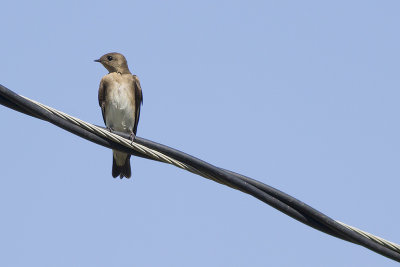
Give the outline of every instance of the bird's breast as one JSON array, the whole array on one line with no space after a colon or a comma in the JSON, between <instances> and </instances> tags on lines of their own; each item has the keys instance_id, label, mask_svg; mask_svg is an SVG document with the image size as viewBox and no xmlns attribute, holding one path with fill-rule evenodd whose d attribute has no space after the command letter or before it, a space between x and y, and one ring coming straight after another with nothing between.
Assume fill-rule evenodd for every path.
<instances>
[{"instance_id":1,"label":"bird's breast","mask_svg":"<svg viewBox=\"0 0 400 267\"><path fill-rule=\"evenodd\" d=\"M132 89L122 83L115 83L115 86L111 87L107 93L108 94L106 102L105 113L106 125L111 128L117 131L127 132L131 132L134 126L135 122L135 103L133 94Z\"/></svg>"}]
</instances>

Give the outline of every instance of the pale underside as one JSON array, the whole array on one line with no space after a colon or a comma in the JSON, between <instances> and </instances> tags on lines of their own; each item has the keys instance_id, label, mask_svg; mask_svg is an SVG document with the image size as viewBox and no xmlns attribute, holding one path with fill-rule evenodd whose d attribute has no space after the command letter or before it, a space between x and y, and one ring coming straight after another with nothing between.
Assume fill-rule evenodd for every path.
<instances>
[{"instance_id":1,"label":"pale underside","mask_svg":"<svg viewBox=\"0 0 400 267\"><path fill-rule=\"evenodd\" d=\"M115 73L106 75L114 81L108 83L105 113L105 118L106 126L116 131L125 132L131 134L135 124L135 101L133 85L131 75L127 76ZM113 150L113 155L116 161L116 164L120 166L124 165L126 160L127 154Z\"/></svg>"}]
</instances>

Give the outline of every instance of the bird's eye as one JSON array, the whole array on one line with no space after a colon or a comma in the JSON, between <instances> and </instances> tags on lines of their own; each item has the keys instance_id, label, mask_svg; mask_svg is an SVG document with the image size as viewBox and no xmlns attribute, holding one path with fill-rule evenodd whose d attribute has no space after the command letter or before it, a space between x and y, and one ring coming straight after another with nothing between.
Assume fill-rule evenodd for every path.
<instances>
[{"instance_id":1,"label":"bird's eye","mask_svg":"<svg viewBox=\"0 0 400 267\"><path fill-rule=\"evenodd\" d=\"M107 58L110 62L113 58L112 56L107 56Z\"/></svg>"}]
</instances>

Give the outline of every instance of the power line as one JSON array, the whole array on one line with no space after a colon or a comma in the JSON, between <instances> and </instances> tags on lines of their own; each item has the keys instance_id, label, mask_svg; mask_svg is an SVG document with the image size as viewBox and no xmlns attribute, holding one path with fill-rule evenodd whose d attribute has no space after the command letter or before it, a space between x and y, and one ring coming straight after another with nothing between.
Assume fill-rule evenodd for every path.
<instances>
[{"instance_id":1,"label":"power line","mask_svg":"<svg viewBox=\"0 0 400 267\"><path fill-rule=\"evenodd\" d=\"M21 96L1 85L0 86L0 104L23 113L49 122L83 138L103 146L129 153L133 155L166 163L168 163L191 172L251 195L291 217L305 224L318 230L346 241L358 244L384 256L400 262L400 246L396 244L353 227L334 220L304 203L272 187L250 178L215 166L182 152L137 136L132 144L127 134L115 132L111 133L104 128L88 123L40 103Z\"/></svg>"}]
</instances>

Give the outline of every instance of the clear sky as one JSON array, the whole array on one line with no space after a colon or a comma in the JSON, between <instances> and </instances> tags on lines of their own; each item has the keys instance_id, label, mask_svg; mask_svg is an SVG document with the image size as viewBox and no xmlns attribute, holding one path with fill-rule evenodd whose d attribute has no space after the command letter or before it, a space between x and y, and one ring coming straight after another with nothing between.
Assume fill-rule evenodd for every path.
<instances>
[{"instance_id":1,"label":"clear sky","mask_svg":"<svg viewBox=\"0 0 400 267\"><path fill-rule=\"evenodd\" d=\"M176 148L214 164L252 177L294 196L334 218L400 244L399 188L400 184L399 68L400 62L399 1L364 1L180 1L7 1L2 4L0 83L17 92L92 123L103 125L97 98L98 83L107 70L93 60L108 52L121 52L126 56L131 70L140 77L144 97L138 135ZM394 262L359 246L342 241L305 226L252 197L168 165L138 158L131 159L133 177L129 180L112 179L111 175L112 151L75 136L54 126L0 106L1 134L0 173L0 266L379 266L398 266Z\"/></svg>"}]
</instances>

